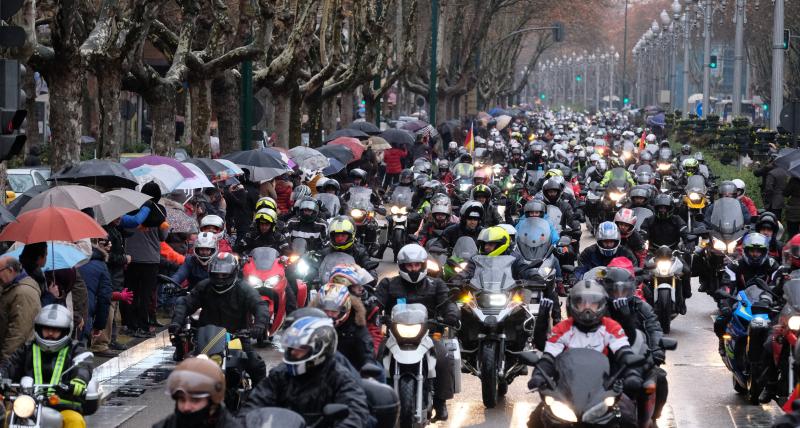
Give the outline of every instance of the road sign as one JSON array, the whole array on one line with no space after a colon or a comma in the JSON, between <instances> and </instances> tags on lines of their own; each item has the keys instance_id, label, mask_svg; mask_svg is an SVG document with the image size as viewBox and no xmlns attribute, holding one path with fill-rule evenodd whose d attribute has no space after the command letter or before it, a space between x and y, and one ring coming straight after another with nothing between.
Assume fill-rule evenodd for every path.
<instances>
[{"instance_id":1,"label":"road sign","mask_svg":"<svg viewBox=\"0 0 800 428\"><path fill-rule=\"evenodd\" d=\"M696 108L696 114L700 117L702 117L703 113L703 104L702 102L698 102Z\"/></svg>"}]
</instances>

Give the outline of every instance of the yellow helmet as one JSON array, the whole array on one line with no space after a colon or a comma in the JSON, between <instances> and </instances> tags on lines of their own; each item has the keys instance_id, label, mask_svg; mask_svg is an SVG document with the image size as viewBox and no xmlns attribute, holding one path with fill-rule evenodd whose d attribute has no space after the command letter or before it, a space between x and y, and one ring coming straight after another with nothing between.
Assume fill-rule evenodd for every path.
<instances>
[{"instance_id":1,"label":"yellow helmet","mask_svg":"<svg viewBox=\"0 0 800 428\"><path fill-rule=\"evenodd\" d=\"M258 211L264 208L269 208L276 212L278 211L276 202L273 198L269 197L260 197L256 203L255 207L256 211Z\"/></svg>"},{"instance_id":2,"label":"yellow helmet","mask_svg":"<svg viewBox=\"0 0 800 428\"><path fill-rule=\"evenodd\" d=\"M254 222L259 223L268 222L266 223L276 224L277 214L273 209L267 208L263 208L258 210L254 216Z\"/></svg>"},{"instance_id":3,"label":"yellow helmet","mask_svg":"<svg viewBox=\"0 0 800 428\"><path fill-rule=\"evenodd\" d=\"M503 227L497 226L486 228L480 232L477 240L480 253L489 256L496 256L505 254L509 249L511 240L508 232ZM491 250L487 252L485 249L486 244L495 244L495 247Z\"/></svg>"},{"instance_id":4,"label":"yellow helmet","mask_svg":"<svg viewBox=\"0 0 800 428\"><path fill-rule=\"evenodd\" d=\"M557 168L552 168L548 170L547 171L544 176L546 178L550 178L556 176L564 177L562 176L564 175L562 170Z\"/></svg>"},{"instance_id":5,"label":"yellow helmet","mask_svg":"<svg viewBox=\"0 0 800 428\"><path fill-rule=\"evenodd\" d=\"M345 250L351 247L354 243L356 230L353 222L348 216L337 216L331 220L328 230L331 245L334 249L341 250ZM334 235L345 233L349 235L345 241L335 239Z\"/></svg>"}]
</instances>

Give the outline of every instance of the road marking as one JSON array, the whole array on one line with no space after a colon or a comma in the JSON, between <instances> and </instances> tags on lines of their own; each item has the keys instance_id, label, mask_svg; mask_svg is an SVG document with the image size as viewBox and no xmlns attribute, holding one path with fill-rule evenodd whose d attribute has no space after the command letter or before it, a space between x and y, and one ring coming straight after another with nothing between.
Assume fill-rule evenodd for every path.
<instances>
[{"instance_id":1,"label":"road marking","mask_svg":"<svg viewBox=\"0 0 800 428\"><path fill-rule=\"evenodd\" d=\"M782 414L782 410L773 403L758 406L752 405L726 405L734 427L761 428L771 428L773 420Z\"/></svg>"}]
</instances>

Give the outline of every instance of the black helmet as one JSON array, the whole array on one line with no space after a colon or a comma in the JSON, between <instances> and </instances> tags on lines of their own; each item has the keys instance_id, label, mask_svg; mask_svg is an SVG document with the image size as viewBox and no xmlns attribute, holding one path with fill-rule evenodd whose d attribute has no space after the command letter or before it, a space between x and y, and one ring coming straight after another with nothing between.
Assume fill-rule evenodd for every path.
<instances>
[{"instance_id":1,"label":"black helmet","mask_svg":"<svg viewBox=\"0 0 800 428\"><path fill-rule=\"evenodd\" d=\"M725 181L719 185L719 197L728 197L735 198L737 195L737 190L735 184L731 181Z\"/></svg>"},{"instance_id":2,"label":"black helmet","mask_svg":"<svg viewBox=\"0 0 800 428\"><path fill-rule=\"evenodd\" d=\"M459 163L467 163L471 164L473 161L473 159L471 155L467 153L463 153L459 158Z\"/></svg>"},{"instance_id":3,"label":"black helmet","mask_svg":"<svg viewBox=\"0 0 800 428\"><path fill-rule=\"evenodd\" d=\"M356 178L360 178L362 182L366 181L367 179L367 172L360 168L355 168L351 170L350 171L350 179L355 180Z\"/></svg>"},{"instance_id":4,"label":"black helmet","mask_svg":"<svg viewBox=\"0 0 800 428\"><path fill-rule=\"evenodd\" d=\"M655 198L653 205L655 213L658 218L664 219L668 218L672 215L673 207L673 201L671 196L667 194L658 194ZM660 210L659 207L666 207L666 210Z\"/></svg>"},{"instance_id":5,"label":"black helmet","mask_svg":"<svg viewBox=\"0 0 800 428\"><path fill-rule=\"evenodd\" d=\"M634 276L626 269L618 267L606 267L602 280L605 290L612 299L633 297L636 288Z\"/></svg>"},{"instance_id":6,"label":"black helmet","mask_svg":"<svg viewBox=\"0 0 800 428\"><path fill-rule=\"evenodd\" d=\"M536 215L536 217L544 217L547 208L546 205L543 201L537 199L533 199L525 204L524 208L524 212L526 217L531 217L530 213L541 213L541 215Z\"/></svg>"},{"instance_id":7,"label":"black helmet","mask_svg":"<svg viewBox=\"0 0 800 428\"><path fill-rule=\"evenodd\" d=\"M215 292L221 294L226 292L233 288L237 277L238 269L238 264L237 260L231 253L225 252L219 252L214 258L210 264L209 269L209 279Z\"/></svg>"},{"instance_id":8,"label":"black helmet","mask_svg":"<svg viewBox=\"0 0 800 428\"><path fill-rule=\"evenodd\" d=\"M324 183L322 187L324 193L332 189L334 189L337 194L340 190L340 186L339 182L335 179L329 178Z\"/></svg>"},{"instance_id":9,"label":"black helmet","mask_svg":"<svg viewBox=\"0 0 800 428\"><path fill-rule=\"evenodd\" d=\"M593 280L588 280L584 281L580 281L573 286L568 297L568 315L573 318L574 325L583 332L590 332L596 330L600 325L606 310L608 295L603 287Z\"/></svg>"},{"instance_id":10,"label":"black helmet","mask_svg":"<svg viewBox=\"0 0 800 428\"><path fill-rule=\"evenodd\" d=\"M767 211L762 214L758 219L756 225L755 231L760 233L761 230L765 228L769 228L773 231L773 236L777 235L779 231L779 223L775 215L771 212Z\"/></svg>"},{"instance_id":11,"label":"black helmet","mask_svg":"<svg viewBox=\"0 0 800 428\"><path fill-rule=\"evenodd\" d=\"M636 174L636 182L639 184L650 184L652 181L654 177L652 172L646 171L641 171Z\"/></svg>"},{"instance_id":12,"label":"black helmet","mask_svg":"<svg viewBox=\"0 0 800 428\"><path fill-rule=\"evenodd\" d=\"M399 176L399 181L400 185L406 186L410 186L413 183L414 179L414 173L411 169L407 168L402 170Z\"/></svg>"},{"instance_id":13,"label":"black helmet","mask_svg":"<svg viewBox=\"0 0 800 428\"><path fill-rule=\"evenodd\" d=\"M544 197L548 202L553 203L557 202L561 196L563 189L561 182L552 177L546 180L543 184L542 189L542 193ZM554 197L552 195L554 190L557 192Z\"/></svg>"}]
</instances>

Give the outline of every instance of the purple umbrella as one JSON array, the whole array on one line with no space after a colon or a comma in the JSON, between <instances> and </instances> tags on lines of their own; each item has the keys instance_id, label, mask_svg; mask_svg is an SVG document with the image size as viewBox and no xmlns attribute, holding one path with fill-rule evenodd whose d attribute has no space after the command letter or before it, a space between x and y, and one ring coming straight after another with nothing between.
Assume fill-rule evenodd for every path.
<instances>
[{"instance_id":1,"label":"purple umbrella","mask_svg":"<svg viewBox=\"0 0 800 428\"><path fill-rule=\"evenodd\" d=\"M150 155L132 159L126 162L124 166L130 170L141 166L148 165L152 166L159 165L167 165L174 168L185 178L192 178L196 176L191 170L176 159L153 155Z\"/></svg>"}]
</instances>

